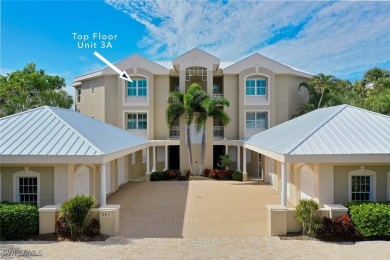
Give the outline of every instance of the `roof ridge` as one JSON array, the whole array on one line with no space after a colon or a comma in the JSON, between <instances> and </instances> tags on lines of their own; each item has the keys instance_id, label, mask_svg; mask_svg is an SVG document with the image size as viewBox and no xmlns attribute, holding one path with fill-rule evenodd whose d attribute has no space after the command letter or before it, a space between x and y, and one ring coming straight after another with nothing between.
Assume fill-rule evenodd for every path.
<instances>
[{"instance_id":1,"label":"roof ridge","mask_svg":"<svg viewBox=\"0 0 390 260\"><path fill-rule=\"evenodd\" d=\"M96 146L91 142L83 135L67 122L60 116L54 111L53 111L52 107L46 106L42 108L44 108L46 109L59 120L66 125L78 136L82 139L93 148L98 152L102 154L104 154L104 153L101 149ZM63 109L63 110L70 111L72 110L67 109Z\"/></svg>"},{"instance_id":2,"label":"roof ridge","mask_svg":"<svg viewBox=\"0 0 390 260\"><path fill-rule=\"evenodd\" d=\"M310 137L316 133L318 131L326 124L331 120L337 116L342 111L348 106L344 104L345 105L340 105L335 107L340 107L340 109L339 109L330 116L329 117L328 119L324 120L324 122L320 124L317 128L305 137L296 145L287 152L287 154L291 154L295 149L303 143Z\"/></svg>"},{"instance_id":3,"label":"roof ridge","mask_svg":"<svg viewBox=\"0 0 390 260\"><path fill-rule=\"evenodd\" d=\"M33 111L44 108L44 107L48 107L46 106L42 106L38 107L35 108L31 109L30 109L20 112L15 113L10 115L5 116L1 118L0 117L0 121L4 119L12 118L12 117L21 115L22 114L23 114Z\"/></svg>"}]
</instances>

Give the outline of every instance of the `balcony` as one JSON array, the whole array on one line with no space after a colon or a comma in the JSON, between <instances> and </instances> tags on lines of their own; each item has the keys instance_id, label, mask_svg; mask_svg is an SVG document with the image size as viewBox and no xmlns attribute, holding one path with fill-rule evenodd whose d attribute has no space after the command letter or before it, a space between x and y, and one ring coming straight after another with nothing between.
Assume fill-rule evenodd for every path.
<instances>
[{"instance_id":1,"label":"balcony","mask_svg":"<svg viewBox=\"0 0 390 260\"><path fill-rule=\"evenodd\" d=\"M180 139L180 126L172 126L171 130L170 128L169 138L172 139Z\"/></svg>"},{"instance_id":2,"label":"balcony","mask_svg":"<svg viewBox=\"0 0 390 260\"><path fill-rule=\"evenodd\" d=\"M224 97L223 93L213 93L212 96L213 99L221 97Z\"/></svg>"},{"instance_id":3,"label":"balcony","mask_svg":"<svg viewBox=\"0 0 390 260\"><path fill-rule=\"evenodd\" d=\"M222 126L213 126L213 135L214 139L223 139L224 137L224 127Z\"/></svg>"}]
</instances>

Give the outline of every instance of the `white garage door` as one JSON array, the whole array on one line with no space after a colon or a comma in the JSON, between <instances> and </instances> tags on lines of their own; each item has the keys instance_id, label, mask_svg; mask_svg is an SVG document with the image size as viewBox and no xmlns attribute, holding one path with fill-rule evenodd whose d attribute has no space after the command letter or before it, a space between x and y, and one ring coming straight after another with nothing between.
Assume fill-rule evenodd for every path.
<instances>
[{"instance_id":1,"label":"white garage door","mask_svg":"<svg viewBox=\"0 0 390 260\"><path fill-rule=\"evenodd\" d=\"M314 198L314 174L310 167L306 166L304 166L301 168L300 175L300 179L301 199L309 199Z\"/></svg>"},{"instance_id":2,"label":"white garage door","mask_svg":"<svg viewBox=\"0 0 390 260\"><path fill-rule=\"evenodd\" d=\"M81 166L76 172L74 178L74 193L75 195L80 194L90 195L90 171L88 167L84 166Z\"/></svg>"}]
</instances>

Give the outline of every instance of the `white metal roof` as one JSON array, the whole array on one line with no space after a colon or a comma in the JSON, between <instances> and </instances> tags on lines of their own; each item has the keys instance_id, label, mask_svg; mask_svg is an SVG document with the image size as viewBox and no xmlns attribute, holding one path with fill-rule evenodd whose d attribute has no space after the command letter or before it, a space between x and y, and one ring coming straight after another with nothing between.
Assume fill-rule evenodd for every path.
<instances>
[{"instance_id":1,"label":"white metal roof","mask_svg":"<svg viewBox=\"0 0 390 260\"><path fill-rule=\"evenodd\" d=\"M320 109L291 120L260 133L252 136L243 141L245 145L250 148L258 149L280 155L295 157L303 159L312 157L317 159L321 156L327 156L331 159L340 156L348 156L348 160L353 156L359 156L360 159L379 154L384 162L390 162L390 116L387 116L351 106L345 105L338 106Z\"/></svg>"},{"instance_id":2,"label":"white metal roof","mask_svg":"<svg viewBox=\"0 0 390 260\"><path fill-rule=\"evenodd\" d=\"M36 156L94 156L111 154L142 145L147 144L148 140L134 135L114 126L110 125L89 117L83 114L69 110L45 106L5 117L0 119L0 156L19 156L23 155Z\"/></svg>"}]
</instances>

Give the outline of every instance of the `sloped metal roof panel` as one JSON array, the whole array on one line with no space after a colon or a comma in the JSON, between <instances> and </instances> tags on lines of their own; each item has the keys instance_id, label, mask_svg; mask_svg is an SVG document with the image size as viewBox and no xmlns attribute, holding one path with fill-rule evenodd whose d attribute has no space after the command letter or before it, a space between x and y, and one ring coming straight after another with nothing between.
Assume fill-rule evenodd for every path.
<instances>
[{"instance_id":1,"label":"sloped metal roof panel","mask_svg":"<svg viewBox=\"0 0 390 260\"><path fill-rule=\"evenodd\" d=\"M320 109L291 120L248 138L243 142L251 145L283 155L343 155L366 154L389 154L390 161L390 117L362 109L346 105L338 106Z\"/></svg>"},{"instance_id":2,"label":"sloped metal roof panel","mask_svg":"<svg viewBox=\"0 0 390 260\"><path fill-rule=\"evenodd\" d=\"M121 129L92 118L74 111L50 107L41 107L39 108L27 111L6 117L0 119L0 155L67 155L71 156L80 155L101 155L108 154L124 150L144 144L148 142L146 139L136 136Z\"/></svg>"}]
</instances>

